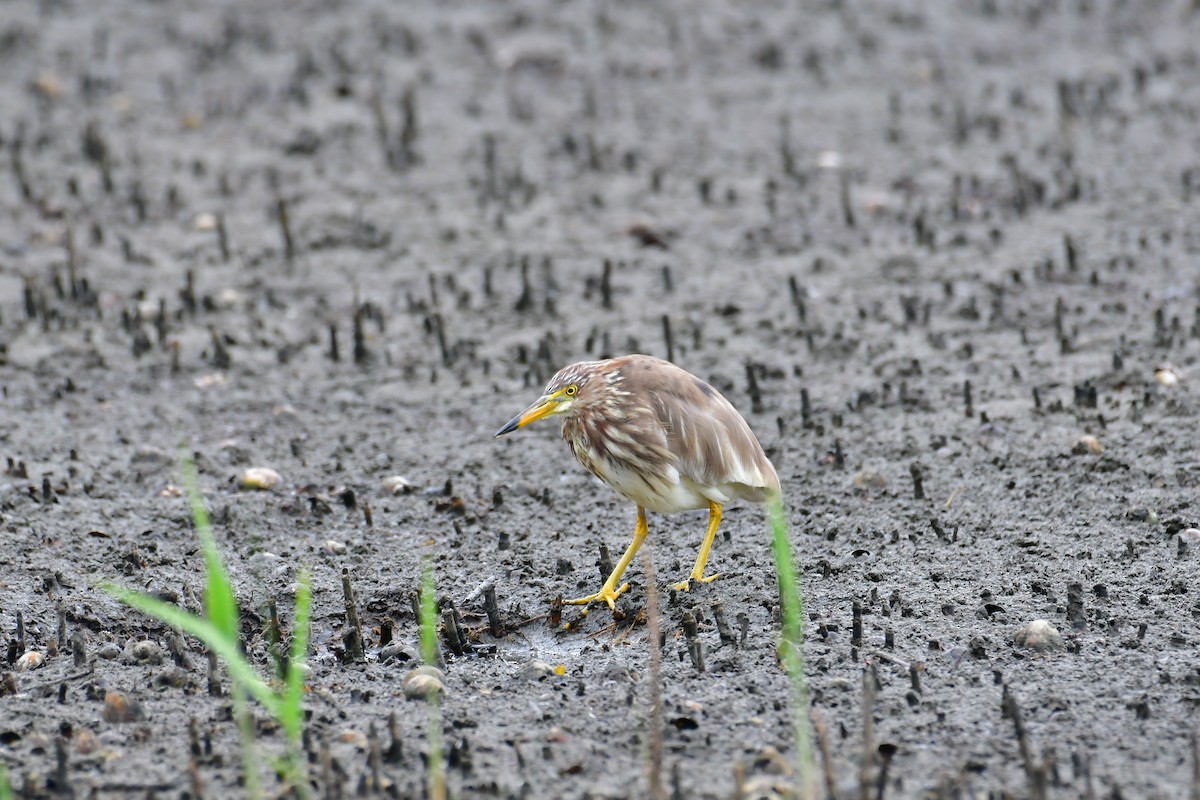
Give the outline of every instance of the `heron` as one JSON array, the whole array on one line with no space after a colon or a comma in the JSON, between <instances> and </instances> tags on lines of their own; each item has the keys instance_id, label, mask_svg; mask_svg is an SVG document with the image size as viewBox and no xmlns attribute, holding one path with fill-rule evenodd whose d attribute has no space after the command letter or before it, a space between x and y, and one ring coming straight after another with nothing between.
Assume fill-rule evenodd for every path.
<instances>
[{"instance_id":1,"label":"heron","mask_svg":"<svg viewBox=\"0 0 1200 800\"><path fill-rule=\"evenodd\" d=\"M563 436L576 458L585 468L637 506L634 538L599 591L564 603L585 606L602 600L613 610L617 599L630 588L619 581L648 535L646 511L666 514L706 508L709 512L707 529L689 577L673 586L678 591L689 591L693 582L708 583L720 576L704 574L725 505L738 498L761 504L782 494L777 472L745 419L719 391L703 380L668 361L641 354L570 364L553 375L541 396L494 434L501 437L546 417L561 417Z\"/></svg>"}]
</instances>

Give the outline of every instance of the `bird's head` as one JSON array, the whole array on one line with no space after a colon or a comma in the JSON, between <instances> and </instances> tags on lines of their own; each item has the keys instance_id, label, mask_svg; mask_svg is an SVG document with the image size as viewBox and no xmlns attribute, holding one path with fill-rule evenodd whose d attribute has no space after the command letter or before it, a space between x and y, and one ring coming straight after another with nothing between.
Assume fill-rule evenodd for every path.
<instances>
[{"instance_id":1,"label":"bird's head","mask_svg":"<svg viewBox=\"0 0 1200 800\"><path fill-rule=\"evenodd\" d=\"M563 368L553 376L547 385L542 396L498 431L495 436L505 435L545 417L569 415L588 401L588 385L602 362L581 362Z\"/></svg>"}]
</instances>

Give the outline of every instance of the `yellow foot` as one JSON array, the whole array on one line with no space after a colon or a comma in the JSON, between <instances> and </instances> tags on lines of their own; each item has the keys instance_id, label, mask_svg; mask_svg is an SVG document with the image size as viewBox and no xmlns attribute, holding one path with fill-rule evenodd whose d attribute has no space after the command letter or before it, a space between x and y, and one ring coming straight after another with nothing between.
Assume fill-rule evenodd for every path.
<instances>
[{"instance_id":1,"label":"yellow foot","mask_svg":"<svg viewBox=\"0 0 1200 800\"><path fill-rule=\"evenodd\" d=\"M615 602L620 595L626 592L630 588L630 584L626 583L614 590L606 583L604 587L598 592L592 595L576 599L562 601L568 605L582 605L587 606L597 601L605 601L611 610L615 610Z\"/></svg>"},{"instance_id":2,"label":"yellow foot","mask_svg":"<svg viewBox=\"0 0 1200 800\"><path fill-rule=\"evenodd\" d=\"M691 587L691 582L696 581L702 583L710 583L720 577L722 575L718 573L710 576L697 578L695 577L691 577L681 582L674 584L673 587L676 591L689 591Z\"/></svg>"}]
</instances>

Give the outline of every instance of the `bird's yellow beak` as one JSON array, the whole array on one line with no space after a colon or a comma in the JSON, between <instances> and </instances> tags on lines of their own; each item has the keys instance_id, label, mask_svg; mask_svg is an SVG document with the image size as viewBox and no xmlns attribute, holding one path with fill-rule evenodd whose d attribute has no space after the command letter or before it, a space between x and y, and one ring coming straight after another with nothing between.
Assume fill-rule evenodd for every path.
<instances>
[{"instance_id":1,"label":"bird's yellow beak","mask_svg":"<svg viewBox=\"0 0 1200 800\"><path fill-rule=\"evenodd\" d=\"M558 409L558 395L549 395L540 398L520 414L512 419L495 434L496 437L507 434L552 414Z\"/></svg>"}]
</instances>

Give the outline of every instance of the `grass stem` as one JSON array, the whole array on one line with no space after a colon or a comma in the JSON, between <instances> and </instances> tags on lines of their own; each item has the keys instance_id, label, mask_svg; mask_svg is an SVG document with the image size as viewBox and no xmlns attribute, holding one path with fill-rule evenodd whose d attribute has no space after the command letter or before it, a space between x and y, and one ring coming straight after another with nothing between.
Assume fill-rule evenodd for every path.
<instances>
[{"instance_id":1,"label":"grass stem","mask_svg":"<svg viewBox=\"0 0 1200 800\"><path fill-rule=\"evenodd\" d=\"M795 739L797 754L797 796L809 800L815 800L818 793L812 741L808 690L803 653L804 621L804 607L788 532L788 527L781 499L776 497L769 500L768 513L772 535L772 546L780 590L782 629L780 648L781 659L792 684L795 721Z\"/></svg>"},{"instance_id":2,"label":"grass stem","mask_svg":"<svg viewBox=\"0 0 1200 800\"><path fill-rule=\"evenodd\" d=\"M262 797L262 790L257 767L256 727L248 699L253 698L284 728L286 739L285 755L279 770L289 783L296 796L302 800L309 796L303 748L303 701L312 599L311 579L307 571L301 571L295 598L295 619L285 683L279 688L261 676L243 653L240 638L240 614L231 580L222 563L198 486L194 462L185 454L181 466L195 528L204 554L206 569L203 617L192 614L169 602L108 583L102 584L102 589L127 605L198 639L225 664L232 686L231 696L240 736L246 793L250 798Z\"/></svg>"},{"instance_id":3,"label":"grass stem","mask_svg":"<svg viewBox=\"0 0 1200 800\"><path fill-rule=\"evenodd\" d=\"M431 800L446 800L447 796L445 769L443 759L443 741L439 691L432 688L426 696L428 712L426 751L427 755L427 797ZM419 634L422 659L428 666L437 666L438 660L436 586L431 558L427 556L423 561L421 578Z\"/></svg>"}]
</instances>

